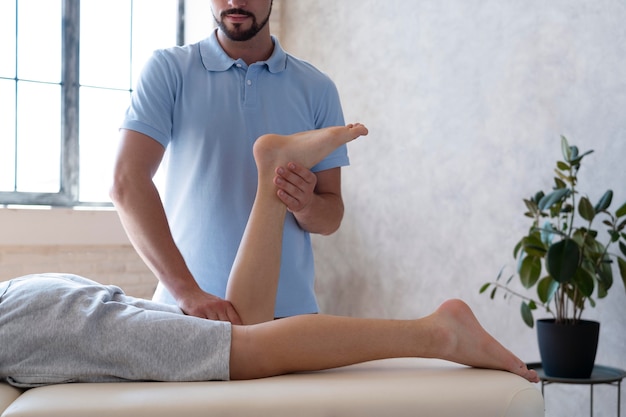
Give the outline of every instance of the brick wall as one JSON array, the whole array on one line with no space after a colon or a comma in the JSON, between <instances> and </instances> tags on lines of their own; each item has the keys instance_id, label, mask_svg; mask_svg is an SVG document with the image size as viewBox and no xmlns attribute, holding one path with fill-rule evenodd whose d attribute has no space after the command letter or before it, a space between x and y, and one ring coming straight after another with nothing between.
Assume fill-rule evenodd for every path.
<instances>
[{"instance_id":1,"label":"brick wall","mask_svg":"<svg viewBox=\"0 0 626 417\"><path fill-rule=\"evenodd\" d=\"M105 284L112 284L120 286L128 295L150 299L158 281L130 245L42 245L16 246L0 245L0 281L28 274L47 272L61 272L77 274Z\"/></svg>"}]
</instances>

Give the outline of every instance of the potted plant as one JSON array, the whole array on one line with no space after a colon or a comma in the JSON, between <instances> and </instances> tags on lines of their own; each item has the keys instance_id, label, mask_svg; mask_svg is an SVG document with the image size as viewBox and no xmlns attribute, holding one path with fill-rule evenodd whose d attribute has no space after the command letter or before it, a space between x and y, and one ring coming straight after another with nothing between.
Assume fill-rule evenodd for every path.
<instances>
[{"instance_id":1,"label":"potted plant","mask_svg":"<svg viewBox=\"0 0 626 417\"><path fill-rule=\"evenodd\" d=\"M491 288L490 295L492 300L499 290L504 290L504 297L514 296L521 299L521 317L530 328L534 326L533 312L541 306L552 318L537 320L538 343L544 371L548 376L571 378L588 378L593 369L599 331L599 323L582 319L582 314L587 305L596 307L596 299L605 298L613 284L613 263L616 259L621 279L626 287L626 202L614 212L609 211L613 196L612 190L607 190L595 205L577 190L578 174L583 158L594 151L588 151L581 154L576 146L570 146L566 138L561 136L561 146L564 160L557 162L553 190L547 194L540 191L530 198L524 200L527 210L524 215L533 220L530 229L515 246L513 254L518 263L516 272L503 283L501 270L495 281L486 283L480 289L481 294ZM516 275L524 289L536 288L537 298L527 296L511 288L510 283ZM601 224L608 234L601 236L595 224ZM578 331L589 332L581 336L577 335ZM617 253L608 250L619 248ZM560 340L564 345L555 345Z\"/></svg>"}]
</instances>

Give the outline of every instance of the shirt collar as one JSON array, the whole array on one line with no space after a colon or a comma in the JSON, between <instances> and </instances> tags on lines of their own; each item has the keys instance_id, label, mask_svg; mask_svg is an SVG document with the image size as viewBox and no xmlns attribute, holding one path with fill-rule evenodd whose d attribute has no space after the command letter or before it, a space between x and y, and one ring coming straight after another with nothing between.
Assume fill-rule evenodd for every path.
<instances>
[{"instance_id":1,"label":"shirt collar","mask_svg":"<svg viewBox=\"0 0 626 417\"><path fill-rule=\"evenodd\" d=\"M203 40L199 44L201 57L204 67L209 71L226 71L237 63L241 63L241 60L235 60L226 54L217 40L217 28L209 37ZM265 61L258 62L257 64L265 64L270 72L275 73L283 71L286 66L287 55L276 38L272 35L271 37L274 44L274 49L271 56Z\"/></svg>"}]
</instances>

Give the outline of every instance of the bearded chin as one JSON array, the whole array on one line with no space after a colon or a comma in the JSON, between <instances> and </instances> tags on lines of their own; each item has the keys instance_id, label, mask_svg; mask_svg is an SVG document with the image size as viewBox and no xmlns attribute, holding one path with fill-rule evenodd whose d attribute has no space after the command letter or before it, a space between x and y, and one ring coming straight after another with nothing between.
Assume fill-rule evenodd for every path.
<instances>
[{"instance_id":1,"label":"bearded chin","mask_svg":"<svg viewBox=\"0 0 626 417\"><path fill-rule=\"evenodd\" d=\"M240 30L241 25L238 24L232 29L227 28L222 19L218 20L214 17L217 24L220 29L230 40L235 41L247 41L251 39L255 36L266 26L268 22L270 17L271 12L260 24L258 24L256 18L253 17L253 21L251 26L246 30Z\"/></svg>"}]
</instances>

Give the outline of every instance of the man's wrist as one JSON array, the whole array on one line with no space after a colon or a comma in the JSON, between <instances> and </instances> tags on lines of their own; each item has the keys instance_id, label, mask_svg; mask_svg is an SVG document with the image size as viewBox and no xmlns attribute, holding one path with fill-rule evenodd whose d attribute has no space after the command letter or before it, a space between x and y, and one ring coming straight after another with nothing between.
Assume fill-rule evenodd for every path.
<instances>
[{"instance_id":1,"label":"man's wrist","mask_svg":"<svg viewBox=\"0 0 626 417\"><path fill-rule=\"evenodd\" d=\"M292 213L301 228L309 233L325 235L329 235L337 231L342 221L344 209L342 200L334 194L316 194L312 202L305 209Z\"/></svg>"}]
</instances>

